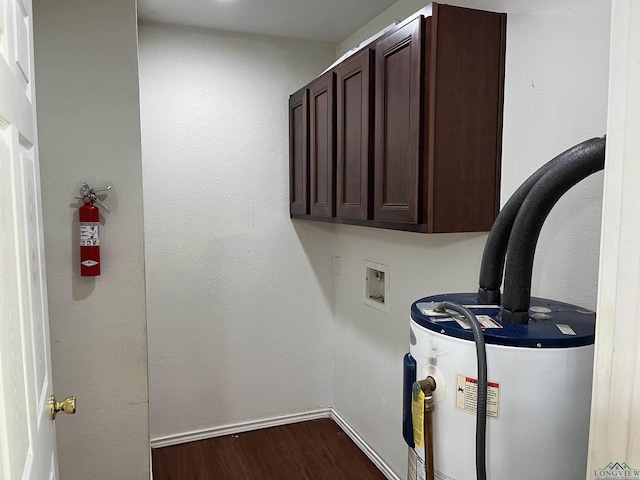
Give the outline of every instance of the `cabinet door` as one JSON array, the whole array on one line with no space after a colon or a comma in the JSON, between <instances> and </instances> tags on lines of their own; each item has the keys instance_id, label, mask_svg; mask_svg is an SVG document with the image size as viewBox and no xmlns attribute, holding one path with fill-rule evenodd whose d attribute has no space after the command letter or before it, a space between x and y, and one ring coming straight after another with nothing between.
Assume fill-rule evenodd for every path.
<instances>
[{"instance_id":1,"label":"cabinet door","mask_svg":"<svg viewBox=\"0 0 640 480\"><path fill-rule=\"evenodd\" d=\"M308 92L305 87L291 96L289 102L289 114L290 130L289 134L290 148L290 213L293 214L305 215L309 213L308 204L308 140L307 136L308 124Z\"/></svg>"},{"instance_id":2,"label":"cabinet door","mask_svg":"<svg viewBox=\"0 0 640 480\"><path fill-rule=\"evenodd\" d=\"M375 155L375 193L374 220L415 223L420 221L422 185L421 138L422 127L421 120L423 63L423 27L424 17L419 17L377 43L375 62L376 80L375 103L375 130L376 134Z\"/></svg>"},{"instance_id":3,"label":"cabinet door","mask_svg":"<svg viewBox=\"0 0 640 480\"><path fill-rule=\"evenodd\" d=\"M328 72L309 85L310 117L309 141L310 149L311 215L322 217L335 217L335 95L334 89L335 77L334 72Z\"/></svg>"},{"instance_id":4,"label":"cabinet door","mask_svg":"<svg viewBox=\"0 0 640 480\"><path fill-rule=\"evenodd\" d=\"M367 219L371 218L372 203L373 155L372 135L373 115L373 90L372 77L373 50L367 49L344 62L336 69L337 79L337 183L336 187L337 205L337 216L344 218Z\"/></svg>"}]
</instances>

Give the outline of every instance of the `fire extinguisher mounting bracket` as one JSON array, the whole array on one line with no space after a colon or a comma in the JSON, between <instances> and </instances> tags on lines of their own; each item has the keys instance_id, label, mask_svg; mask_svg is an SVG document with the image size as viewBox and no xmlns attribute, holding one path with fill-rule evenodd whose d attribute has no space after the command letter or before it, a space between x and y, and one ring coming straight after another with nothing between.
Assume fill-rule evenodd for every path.
<instances>
[{"instance_id":1,"label":"fire extinguisher mounting bracket","mask_svg":"<svg viewBox=\"0 0 640 480\"><path fill-rule=\"evenodd\" d=\"M82 200L86 203L93 203L97 204L100 208L104 209L107 213L111 213L109 209L102 201L97 198L97 193L102 192L109 191L112 187L111 185L101 188L96 188L91 186L86 183L83 183L82 188L82 196L74 197L77 199Z\"/></svg>"}]
</instances>

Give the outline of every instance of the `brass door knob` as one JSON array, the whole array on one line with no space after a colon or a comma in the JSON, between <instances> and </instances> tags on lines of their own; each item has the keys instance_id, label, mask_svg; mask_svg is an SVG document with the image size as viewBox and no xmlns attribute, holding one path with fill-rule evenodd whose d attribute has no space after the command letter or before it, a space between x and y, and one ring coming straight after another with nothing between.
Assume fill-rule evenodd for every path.
<instances>
[{"instance_id":1,"label":"brass door knob","mask_svg":"<svg viewBox=\"0 0 640 480\"><path fill-rule=\"evenodd\" d=\"M51 417L54 421L57 413L61 411L67 414L74 414L76 411L76 396L71 396L65 399L61 402L57 402L55 396L51 395L50 399L51 411Z\"/></svg>"}]
</instances>

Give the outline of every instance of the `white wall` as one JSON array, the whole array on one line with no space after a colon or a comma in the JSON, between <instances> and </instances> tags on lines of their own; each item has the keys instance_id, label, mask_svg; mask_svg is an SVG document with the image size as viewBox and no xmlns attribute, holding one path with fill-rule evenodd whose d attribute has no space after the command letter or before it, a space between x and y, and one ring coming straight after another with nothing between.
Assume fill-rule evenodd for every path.
<instances>
[{"instance_id":1,"label":"white wall","mask_svg":"<svg viewBox=\"0 0 640 480\"><path fill-rule=\"evenodd\" d=\"M148 312L151 439L313 410L330 405L332 394L332 278L333 226L324 224L291 221L288 217L288 96L320 73L333 59L335 51L331 45L144 23L140 24L140 68Z\"/></svg>"},{"instance_id":2,"label":"white wall","mask_svg":"<svg viewBox=\"0 0 640 480\"><path fill-rule=\"evenodd\" d=\"M77 394L78 410L73 417L61 415L56 421L61 478L66 480L107 479L149 479L147 362L143 240L142 192L135 1L34 0L35 67L49 309L55 394L60 398ZM101 232L102 276L94 278L79 277L79 229L76 196L83 181L96 185L114 184L105 201L111 209L111 214L105 214Z\"/></svg>"},{"instance_id":3,"label":"white wall","mask_svg":"<svg viewBox=\"0 0 640 480\"><path fill-rule=\"evenodd\" d=\"M423 235L400 232L387 232L348 226L336 226L335 253L343 259L343 275L335 281L335 337L334 407L402 478L406 473L406 448L401 435L401 374L402 356L408 349L408 317L410 303L420 297L442 292L475 291L485 234ZM606 129L610 1L547 1L533 3L525 1L464 0L450 3L508 13L502 176L502 204L528 175L552 157L579 141L604 134ZM532 288L533 294L595 308L598 264L602 189L602 176L600 172L572 190L560 201L547 220L538 245ZM386 315L361 304L365 259L390 265L390 313ZM421 8L426 2L401 0L336 48L337 56L397 19L402 19Z\"/></svg>"}]
</instances>

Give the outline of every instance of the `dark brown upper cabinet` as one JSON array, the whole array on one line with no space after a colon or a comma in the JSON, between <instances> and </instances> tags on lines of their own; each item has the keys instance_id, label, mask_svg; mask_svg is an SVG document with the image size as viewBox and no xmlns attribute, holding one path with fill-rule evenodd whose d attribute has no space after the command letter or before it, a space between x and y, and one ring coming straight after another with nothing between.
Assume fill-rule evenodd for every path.
<instances>
[{"instance_id":1,"label":"dark brown upper cabinet","mask_svg":"<svg viewBox=\"0 0 640 480\"><path fill-rule=\"evenodd\" d=\"M499 208L499 168L502 126L502 96L503 88L505 15L444 5L432 4L431 17L419 16L379 42L376 48L376 81L375 220L421 224L420 230L428 232L485 231L490 229Z\"/></svg>"},{"instance_id":2,"label":"dark brown upper cabinet","mask_svg":"<svg viewBox=\"0 0 640 480\"><path fill-rule=\"evenodd\" d=\"M325 217L335 217L335 163L336 159L335 140L335 73L331 71L321 76L309 85L309 133L311 200L310 212L312 216Z\"/></svg>"},{"instance_id":3,"label":"dark brown upper cabinet","mask_svg":"<svg viewBox=\"0 0 640 480\"><path fill-rule=\"evenodd\" d=\"M375 159L375 203L374 220L385 221L419 223L420 206L419 201L422 189L420 170L423 83L423 38L425 34L425 22L423 17L419 17L378 42L376 48L376 73L375 122L376 136Z\"/></svg>"},{"instance_id":4,"label":"dark brown upper cabinet","mask_svg":"<svg viewBox=\"0 0 640 480\"><path fill-rule=\"evenodd\" d=\"M289 124L290 188L290 213L293 215L305 215L309 213L308 191L309 187L308 166L308 140L307 136L308 126L308 90L304 88L290 96L289 104Z\"/></svg>"},{"instance_id":5,"label":"dark brown upper cabinet","mask_svg":"<svg viewBox=\"0 0 640 480\"><path fill-rule=\"evenodd\" d=\"M341 218L366 220L372 218L373 172L373 72L374 50L366 49L341 63L336 69L337 83L337 176L336 193L337 209L336 216Z\"/></svg>"},{"instance_id":6,"label":"dark brown upper cabinet","mask_svg":"<svg viewBox=\"0 0 640 480\"><path fill-rule=\"evenodd\" d=\"M291 124L296 125L309 113L308 126L292 132L291 217L428 233L489 231L499 209L506 15L433 3L426 7L307 86L308 98L299 93L290 111ZM309 149L309 173L301 174L304 164L305 138ZM310 196L308 209L303 206L305 180L309 183Z\"/></svg>"}]
</instances>

